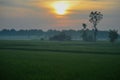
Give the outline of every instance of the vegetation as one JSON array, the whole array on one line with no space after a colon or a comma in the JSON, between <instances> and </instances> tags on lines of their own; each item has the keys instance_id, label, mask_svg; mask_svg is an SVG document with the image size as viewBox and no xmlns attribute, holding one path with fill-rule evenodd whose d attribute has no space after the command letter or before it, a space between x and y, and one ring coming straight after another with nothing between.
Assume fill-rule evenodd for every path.
<instances>
[{"instance_id":1,"label":"vegetation","mask_svg":"<svg viewBox=\"0 0 120 80\"><path fill-rule=\"evenodd\" d=\"M110 42L113 42L111 43L115 42L115 41L118 37L118 33L117 32L119 31L115 30L109 30L109 34Z\"/></svg>"},{"instance_id":2,"label":"vegetation","mask_svg":"<svg viewBox=\"0 0 120 80\"><path fill-rule=\"evenodd\" d=\"M93 25L94 29L93 28L94 32L94 41L96 41L96 38L98 30L96 26L97 26L97 25L103 17L104 16L100 13L102 12L100 12L94 11L96 12L91 12L89 18L90 16L90 21L89 19L90 23L94 24Z\"/></svg>"},{"instance_id":3,"label":"vegetation","mask_svg":"<svg viewBox=\"0 0 120 80\"><path fill-rule=\"evenodd\" d=\"M83 27L83 31L82 29L83 33L82 31L82 37L83 41L87 41L87 31L86 26L87 26L84 22L82 25Z\"/></svg>"},{"instance_id":4,"label":"vegetation","mask_svg":"<svg viewBox=\"0 0 120 80\"><path fill-rule=\"evenodd\" d=\"M120 76L119 78L120 72L120 42L114 43L116 44L111 44L105 41L99 41L95 43L87 41L96 41L96 36L99 32L99 36L102 36L104 39L109 36L111 42L114 42L119 36L116 30L110 30L108 34L108 31L104 31L98 32L97 25L103 17L102 13L95 11L97 12L91 12L89 18L90 16L90 21L93 25L94 29L90 30L88 29L86 24L84 23L82 24L83 28L84 29L76 31L74 30L65 30L61 31L53 30L44 31L40 30L21 30L17 31L13 29L9 30L3 29L5 30L0 31L0 35L0 39L4 39L4 36L15 36L19 37L24 36L29 38L26 39L32 39L29 37L33 36L39 38L37 42L37 40L15 40L10 41L8 40L1 40L0 43L0 80L120 80ZM82 38L83 42L81 41L73 41L76 40L80 40ZM52 41L47 41L47 40L51 40ZM82 37L80 37L81 33ZM1 38L2 35L3 38ZM36 38L31 38L34 39Z\"/></svg>"},{"instance_id":5,"label":"vegetation","mask_svg":"<svg viewBox=\"0 0 120 80\"><path fill-rule=\"evenodd\" d=\"M65 41L61 42L45 41L33 41L35 40L27 41L20 41L16 40L18 41L0 41L0 80L120 80L119 73L120 75L120 42L116 42L115 44L111 44L108 42L95 42L97 43L89 42Z\"/></svg>"},{"instance_id":6,"label":"vegetation","mask_svg":"<svg viewBox=\"0 0 120 80\"><path fill-rule=\"evenodd\" d=\"M35 29L27 30L18 30L18 31L14 29L8 30L9 29L4 29L0 31L0 39L5 40L17 40L15 39L20 40L32 40L30 39L34 40L32 39L43 40L50 40L48 39L54 36L61 34L59 33L64 33L69 36L70 36L72 40L81 40L82 36L81 36L83 31L81 30L76 30L78 31L74 30L64 30L60 31L56 30L52 30L44 31L40 29L40 30ZM108 31L98 31L98 36L97 34L98 39L107 39L108 37ZM91 32L94 32L90 30L88 30Z\"/></svg>"},{"instance_id":7,"label":"vegetation","mask_svg":"<svg viewBox=\"0 0 120 80\"><path fill-rule=\"evenodd\" d=\"M55 41L53 40L58 41L67 41L71 40L71 36L66 35L64 32L61 32L61 33L52 37L51 36L49 40L52 40Z\"/></svg>"},{"instance_id":8,"label":"vegetation","mask_svg":"<svg viewBox=\"0 0 120 80\"><path fill-rule=\"evenodd\" d=\"M82 33L82 37L83 41L96 41L96 37L98 32L97 26L96 28L97 25L103 17L103 16L100 12L94 11L96 12L91 12L89 18L90 16L90 21L89 19L90 23L94 24L93 25L93 29L90 31L88 27L87 29L87 25L84 23L81 25L83 26Z\"/></svg>"},{"instance_id":9,"label":"vegetation","mask_svg":"<svg viewBox=\"0 0 120 80\"><path fill-rule=\"evenodd\" d=\"M83 41L94 41L93 33L94 32L88 29L86 24L84 23L83 23L82 36Z\"/></svg>"}]
</instances>

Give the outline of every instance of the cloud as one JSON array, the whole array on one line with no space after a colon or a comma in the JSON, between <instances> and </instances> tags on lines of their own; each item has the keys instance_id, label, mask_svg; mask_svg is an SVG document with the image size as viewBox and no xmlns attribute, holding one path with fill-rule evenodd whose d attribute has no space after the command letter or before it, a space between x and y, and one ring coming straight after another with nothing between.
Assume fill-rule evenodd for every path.
<instances>
[{"instance_id":1,"label":"cloud","mask_svg":"<svg viewBox=\"0 0 120 80\"><path fill-rule=\"evenodd\" d=\"M118 17L120 13L120 9L119 2L120 0L66 0L71 2L72 6L68 11L69 13L66 15L62 17L60 17L50 11L52 10L50 6L49 6L52 2L57 1L62 1L60 0L1 0L0 3L0 10L2 10L0 13L0 29L7 28L24 29L29 29L33 28L38 29L80 29L80 27L82 23L87 21L89 17L89 13L93 10L98 10L102 12L104 16L103 20L101 22L98 26L99 29L103 29L112 28L118 28L119 26L119 24L120 18ZM112 27L108 27L106 28L106 26L110 26ZM113 27L114 25L118 25L114 27ZM74 2L74 6L73 4Z\"/></svg>"},{"instance_id":2,"label":"cloud","mask_svg":"<svg viewBox=\"0 0 120 80\"><path fill-rule=\"evenodd\" d=\"M35 10L37 11L38 9L39 8L33 5L31 5L31 1L29 0L30 1L26 0L27 1L19 0L3 0L1 1L0 2L0 7L4 7L15 8L24 8L28 9ZM40 8L39 9L40 11Z\"/></svg>"}]
</instances>

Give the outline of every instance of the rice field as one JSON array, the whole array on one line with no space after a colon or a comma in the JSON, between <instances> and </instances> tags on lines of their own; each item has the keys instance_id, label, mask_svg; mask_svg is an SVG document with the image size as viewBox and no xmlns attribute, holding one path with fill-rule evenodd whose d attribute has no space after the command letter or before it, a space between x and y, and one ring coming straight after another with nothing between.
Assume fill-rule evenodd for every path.
<instances>
[{"instance_id":1,"label":"rice field","mask_svg":"<svg viewBox=\"0 0 120 80\"><path fill-rule=\"evenodd\" d=\"M7 40L5 41L1 40L0 43L0 80L120 80L120 42L117 42L113 44L110 43L105 41L91 42L71 41L66 41L62 42L56 41L47 41L27 40Z\"/></svg>"}]
</instances>

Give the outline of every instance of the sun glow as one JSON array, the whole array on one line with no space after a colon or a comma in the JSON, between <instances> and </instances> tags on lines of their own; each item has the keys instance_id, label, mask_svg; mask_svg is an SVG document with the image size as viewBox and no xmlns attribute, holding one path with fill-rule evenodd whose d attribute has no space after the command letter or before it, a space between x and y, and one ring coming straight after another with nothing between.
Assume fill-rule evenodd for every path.
<instances>
[{"instance_id":1,"label":"sun glow","mask_svg":"<svg viewBox=\"0 0 120 80\"><path fill-rule=\"evenodd\" d=\"M67 2L63 1L57 1L59 2L55 2L53 5L54 9L55 9L55 13L59 14L57 15L62 15L66 14L69 7L69 4Z\"/></svg>"}]
</instances>

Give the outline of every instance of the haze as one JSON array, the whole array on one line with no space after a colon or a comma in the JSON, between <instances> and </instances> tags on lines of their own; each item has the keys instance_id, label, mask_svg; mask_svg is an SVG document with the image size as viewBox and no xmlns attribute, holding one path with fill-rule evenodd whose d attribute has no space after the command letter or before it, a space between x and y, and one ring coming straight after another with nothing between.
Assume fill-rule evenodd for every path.
<instances>
[{"instance_id":1,"label":"haze","mask_svg":"<svg viewBox=\"0 0 120 80\"><path fill-rule=\"evenodd\" d=\"M84 23L88 24L88 26L90 29L92 25L89 22L89 13L92 11L100 11L104 16L102 21L97 26L99 30L104 30L115 29L119 30L119 34L120 32L120 23L119 25L120 19L120 5L119 7L120 0L1 0L0 3L0 30L5 29L11 29L13 28L17 30L22 29L41 29L46 30L50 29L63 30L67 30L71 29L78 30L82 28L82 25L80 24ZM65 10L65 11L60 14L55 12L55 7L53 7L53 4L56 2L60 2L58 1L63 1L67 2L67 5L69 5Z\"/></svg>"}]
</instances>

